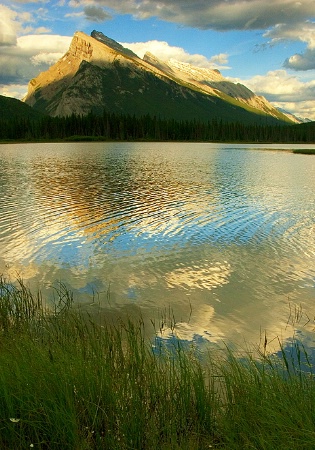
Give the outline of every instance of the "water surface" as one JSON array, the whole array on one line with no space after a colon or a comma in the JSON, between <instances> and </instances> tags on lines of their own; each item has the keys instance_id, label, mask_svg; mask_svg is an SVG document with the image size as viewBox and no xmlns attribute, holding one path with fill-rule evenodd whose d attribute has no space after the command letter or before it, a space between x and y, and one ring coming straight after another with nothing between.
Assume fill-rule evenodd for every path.
<instances>
[{"instance_id":1,"label":"water surface","mask_svg":"<svg viewBox=\"0 0 315 450\"><path fill-rule=\"evenodd\" d=\"M64 144L13 144L0 146L0 272L13 279L20 275L31 287L42 289L51 296L51 286L61 281L73 290L76 302L92 309L98 304L104 314L120 314L125 311L140 310L147 319L156 319L166 308L172 310L178 322L182 338L200 343L207 341L257 341L266 329L269 336L281 335L284 339L289 331L286 325L290 309L302 306L305 311L315 314L315 203L314 188L315 158L308 155L293 155L291 146L233 145L178 143L70 143Z\"/></svg>"}]
</instances>

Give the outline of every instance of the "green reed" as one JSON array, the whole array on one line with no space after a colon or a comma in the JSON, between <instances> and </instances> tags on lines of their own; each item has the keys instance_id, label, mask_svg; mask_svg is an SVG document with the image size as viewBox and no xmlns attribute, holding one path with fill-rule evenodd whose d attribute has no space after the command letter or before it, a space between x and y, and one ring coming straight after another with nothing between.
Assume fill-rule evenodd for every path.
<instances>
[{"instance_id":1,"label":"green reed","mask_svg":"<svg viewBox=\"0 0 315 450\"><path fill-rule=\"evenodd\" d=\"M295 149L294 148L293 153L298 154L304 154L311 155L315 154L315 149L305 148L307 149Z\"/></svg>"},{"instance_id":2,"label":"green reed","mask_svg":"<svg viewBox=\"0 0 315 450\"><path fill-rule=\"evenodd\" d=\"M14 286L1 279L0 286L0 448L14 450L31 448L46 449L207 449L211 448L234 449L307 449L315 448L315 393L313 375L293 367L285 351L280 359L263 353L255 360L249 353L239 360L229 349L220 353L211 351L201 359L193 347L184 349L177 339L172 346L164 344L162 339L147 339L142 318L114 323L100 323L74 308L72 296L62 285L57 289L54 308L46 307L40 294L33 295L21 281Z\"/></svg>"}]
</instances>

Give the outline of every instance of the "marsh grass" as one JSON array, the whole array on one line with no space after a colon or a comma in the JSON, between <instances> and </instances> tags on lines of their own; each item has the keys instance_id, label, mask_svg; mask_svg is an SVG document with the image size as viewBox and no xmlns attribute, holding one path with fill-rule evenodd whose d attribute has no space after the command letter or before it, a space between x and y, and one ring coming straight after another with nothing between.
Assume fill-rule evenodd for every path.
<instances>
[{"instance_id":1,"label":"marsh grass","mask_svg":"<svg viewBox=\"0 0 315 450\"><path fill-rule=\"evenodd\" d=\"M315 153L315 149L295 149L294 148L293 153L297 154L301 154L314 155Z\"/></svg>"},{"instance_id":2,"label":"marsh grass","mask_svg":"<svg viewBox=\"0 0 315 450\"><path fill-rule=\"evenodd\" d=\"M0 280L0 448L14 450L31 448L46 449L123 449L184 449L191 450L215 448L232 449L315 449L315 391L311 363L307 372L290 362L290 355L283 349L280 358L262 352L257 359L249 353L239 358L231 351L227 350L219 354L210 352L202 358L193 347L184 349L176 338L171 349L160 339L147 339L142 319L101 324L73 307L71 294L61 285L56 291L56 300L53 308L46 308L40 294L33 295L21 281L15 286ZM306 351L295 343L300 352Z\"/></svg>"}]
</instances>

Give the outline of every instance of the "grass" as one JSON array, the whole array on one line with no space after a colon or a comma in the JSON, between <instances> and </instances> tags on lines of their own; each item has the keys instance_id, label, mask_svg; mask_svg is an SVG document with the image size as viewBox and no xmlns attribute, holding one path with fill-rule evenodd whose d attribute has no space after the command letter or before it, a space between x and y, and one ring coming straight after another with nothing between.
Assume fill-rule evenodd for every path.
<instances>
[{"instance_id":1,"label":"grass","mask_svg":"<svg viewBox=\"0 0 315 450\"><path fill-rule=\"evenodd\" d=\"M279 359L262 351L257 359L249 353L240 359L228 349L220 354L210 351L202 360L194 348L184 349L176 339L172 347L166 346L157 334L153 341L145 337L143 320L114 323L99 323L74 308L71 294L61 285L56 291L56 301L53 308L47 308L40 294L32 294L21 281L13 285L1 279L0 287L0 448L16 450L29 448L66 450L111 449L173 449L311 449L315 448L315 388L310 363L308 372L300 370L298 358L294 367L284 349ZM295 350L304 351L301 347L295 344Z\"/></svg>"},{"instance_id":2,"label":"grass","mask_svg":"<svg viewBox=\"0 0 315 450\"><path fill-rule=\"evenodd\" d=\"M294 148L293 153L297 154L301 154L314 155L315 153L315 149L295 149Z\"/></svg>"}]
</instances>

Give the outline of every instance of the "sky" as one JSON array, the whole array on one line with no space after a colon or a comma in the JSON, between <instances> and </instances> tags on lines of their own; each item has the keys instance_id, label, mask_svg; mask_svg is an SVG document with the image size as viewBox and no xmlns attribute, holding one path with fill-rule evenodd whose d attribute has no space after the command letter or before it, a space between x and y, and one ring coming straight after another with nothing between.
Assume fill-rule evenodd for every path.
<instances>
[{"instance_id":1,"label":"sky","mask_svg":"<svg viewBox=\"0 0 315 450\"><path fill-rule=\"evenodd\" d=\"M92 30L97 30L131 49L141 57L148 50L162 60L173 58L196 66L219 69L224 77L232 81L244 84L258 95L262 95L275 105L300 117L315 120L315 0L194 0L41 0L0 0L0 94L21 99L26 94L28 82L58 60L67 51L74 33L80 31L90 34Z\"/></svg>"}]
</instances>

